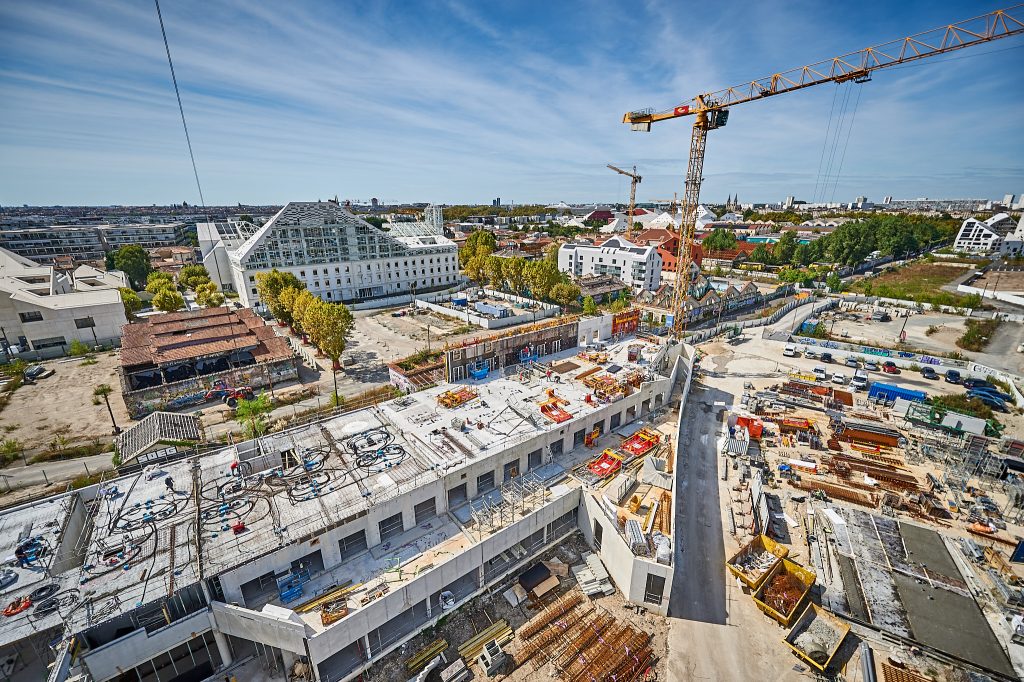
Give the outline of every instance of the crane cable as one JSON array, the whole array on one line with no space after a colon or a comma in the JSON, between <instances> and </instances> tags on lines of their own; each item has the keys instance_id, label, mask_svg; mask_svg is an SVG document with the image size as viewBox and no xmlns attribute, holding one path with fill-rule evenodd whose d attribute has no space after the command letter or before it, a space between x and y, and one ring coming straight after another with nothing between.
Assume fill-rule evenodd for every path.
<instances>
[{"instance_id":1,"label":"crane cable","mask_svg":"<svg viewBox=\"0 0 1024 682\"><path fill-rule=\"evenodd\" d=\"M854 105L847 131L846 138L836 173L830 198L830 202L834 199L845 158L857 112L862 89L857 87L857 94L854 103Z\"/></svg>"},{"instance_id":2,"label":"crane cable","mask_svg":"<svg viewBox=\"0 0 1024 682\"><path fill-rule=\"evenodd\" d=\"M824 161L827 144L831 131L832 121L840 85L836 82L827 126L825 139L823 143L822 150L819 160L819 163L814 191L812 196L812 200L816 199L822 174L822 168Z\"/></svg>"},{"instance_id":3,"label":"crane cable","mask_svg":"<svg viewBox=\"0 0 1024 682\"><path fill-rule=\"evenodd\" d=\"M838 122L833 131L832 139L830 143L831 148L828 155L828 161L826 167L819 197L816 198L817 201L824 201L829 183L831 179L840 137L845 123L849 99L849 89L845 87L841 102Z\"/></svg>"}]
</instances>

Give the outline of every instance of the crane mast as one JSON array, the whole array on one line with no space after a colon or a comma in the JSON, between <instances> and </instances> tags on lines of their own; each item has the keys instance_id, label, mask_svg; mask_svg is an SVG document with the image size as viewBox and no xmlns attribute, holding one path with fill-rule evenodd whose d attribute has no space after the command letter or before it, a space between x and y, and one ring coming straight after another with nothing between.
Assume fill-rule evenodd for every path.
<instances>
[{"instance_id":1,"label":"crane mast","mask_svg":"<svg viewBox=\"0 0 1024 682\"><path fill-rule=\"evenodd\" d=\"M656 112L650 109L627 112L622 119L636 131L649 132L653 123L694 115L682 206L682 220L677 263L677 278L673 299L673 331L681 339L685 331L685 302L689 287L696 214L699 201L707 132L725 126L728 120L729 107L826 83L870 82L872 71L916 61L1024 33L1024 3L1010 7L808 65L799 67L713 92L701 94L671 109Z\"/></svg>"},{"instance_id":2,"label":"crane mast","mask_svg":"<svg viewBox=\"0 0 1024 682\"><path fill-rule=\"evenodd\" d=\"M635 207L636 187L642 180L641 176L636 173L636 166L633 166L632 172L626 171L607 163L607 167L619 174L629 177L631 181L630 199L628 211L627 239L632 240L635 232L634 227L634 217Z\"/></svg>"}]
</instances>

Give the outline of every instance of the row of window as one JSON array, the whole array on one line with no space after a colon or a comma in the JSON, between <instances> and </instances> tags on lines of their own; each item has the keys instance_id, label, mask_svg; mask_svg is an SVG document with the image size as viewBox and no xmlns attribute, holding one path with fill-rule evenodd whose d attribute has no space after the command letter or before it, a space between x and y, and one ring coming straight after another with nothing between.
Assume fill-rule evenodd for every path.
<instances>
[{"instance_id":1,"label":"row of window","mask_svg":"<svg viewBox=\"0 0 1024 682\"><path fill-rule=\"evenodd\" d=\"M28 311L19 313L19 317L22 323L38 322L44 319L41 311ZM74 321L76 328L81 329L92 328L96 326L93 316L88 316L81 318L75 318Z\"/></svg>"}]
</instances>

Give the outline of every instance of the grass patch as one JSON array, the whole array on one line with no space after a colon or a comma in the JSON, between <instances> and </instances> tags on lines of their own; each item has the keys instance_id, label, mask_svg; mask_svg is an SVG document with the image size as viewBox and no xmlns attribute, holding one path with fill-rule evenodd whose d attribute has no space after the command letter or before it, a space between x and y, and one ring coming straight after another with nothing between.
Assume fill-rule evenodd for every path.
<instances>
[{"instance_id":1,"label":"grass patch","mask_svg":"<svg viewBox=\"0 0 1024 682\"><path fill-rule=\"evenodd\" d=\"M93 441L86 444L61 446L51 443L50 447L45 451L35 455L29 460L32 463L53 461L78 458L92 456L113 450L111 444L98 441Z\"/></svg>"},{"instance_id":2,"label":"grass patch","mask_svg":"<svg viewBox=\"0 0 1024 682\"><path fill-rule=\"evenodd\" d=\"M439 350L429 351L425 349L421 350L395 363L405 371L410 371L418 367L427 365L438 361L442 357L443 352Z\"/></svg>"},{"instance_id":3,"label":"grass patch","mask_svg":"<svg viewBox=\"0 0 1024 682\"><path fill-rule=\"evenodd\" d=\"M969 398L964 394L938 396L931 399L933 405L944 410L951 411L988 420L994 420L994 414L992 409L976 398Z\"/></svg>"},{"instance_id":4,"label":"grass patch","mask_svg":"<svg viewBox=\"0 0 1024 682\"><path fill-rule=\"evenodd\" d=\"M446 333L445 336L456 336L469 333L478 328L473 325L464 324Z\"/></svg>"},{"instance_id":5,"label":"grass patch","mask_svg":"<svg viewBox=\"0 0 1024 682\"><path fill-rule=\"evenodd\" d=\"M940 290L942 286L947 284L967 272L962 268L952 267L938 263L918 262L889 270L875 277L866 278L858 281L851 286L851 290L865 295L913 301L924 304L942 305L973 308L980 306L981 298L977 294L963 295Z\"/></svg>"},{"instance_id":6,"label":"grass patch","mask_svg":"<svg viewBox=\"0 0 1024 682\"><path fill-rule=\"evenodd\" d=\"M93 485L102 481L105 472L98 472L90 475L81 475L74 478L71 482L70 487L76 490Z\"/></svg>"},{"instance_id":7,"label":"grass patch","mask_svg":"<svg viewBox=\"0 0 1024 682\"><path fill-rule=\"evenodd\" d=\"M993 375L988 375L986 378L987 381L1000 389L1009 395L1013 395L1013 391L1011 389L1010 382L1002 380L998 378Z\"/></svg>"},{"instance_id":8,"label":"grass patch","mask_svg":"<svg viewBox=\"0 0 1024 682\"><path fill-rule=\"evenodd\" d=\"M966 330L962 336L955 342L957 346L966 350L978 352L983 350L988 344L999 325L1001 320L995 319L981 320L969 319L966 322Z\"/></svg>"},{"instance_id":9,"label":"grass patch","mask_svg":"<svg viewBox=\"0 0 1024 682\"><path fill-rule=\"evenodd\" d=\"M80 363L80 366L89 366L93 365L98 364L98 360L93 357L88 357Z\"/></svg>"}]
</instances>

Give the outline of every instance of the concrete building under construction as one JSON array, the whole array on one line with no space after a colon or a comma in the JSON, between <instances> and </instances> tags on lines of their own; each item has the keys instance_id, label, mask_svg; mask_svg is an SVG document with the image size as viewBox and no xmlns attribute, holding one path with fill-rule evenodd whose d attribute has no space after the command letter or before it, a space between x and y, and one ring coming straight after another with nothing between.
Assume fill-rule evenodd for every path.
<instances>
[{"instance_id":1,"label":"concrete building under construction","mask_svg":"<svg viewBox=\"0 0 1024 682\"><path fill-rule=\"evenodd\" d=\"M680 344L611 336L611 323L572 321L566 339L587 338L591 345L524 351L520 361L493 369L470 366L471 376L324 421L311 423L189 459L147 467L141 472L0 513L0 538L20 566L3 571L6 613L0 624L0 657L9 661L9 680L201 680L216 674L244 675L247 659L273 660L278 671L303 670L306 680L351 681L381 657L489 587L523 571L539 553L579 529L600 558L608 577L629 601L662 615L667 612L675 552L671 531L673 442L649 428L651 417L665 410L674 386L688 390L692 359ZM595 451L596 436L612 435L617 446Z\"/></svg>"}]
</instances>

